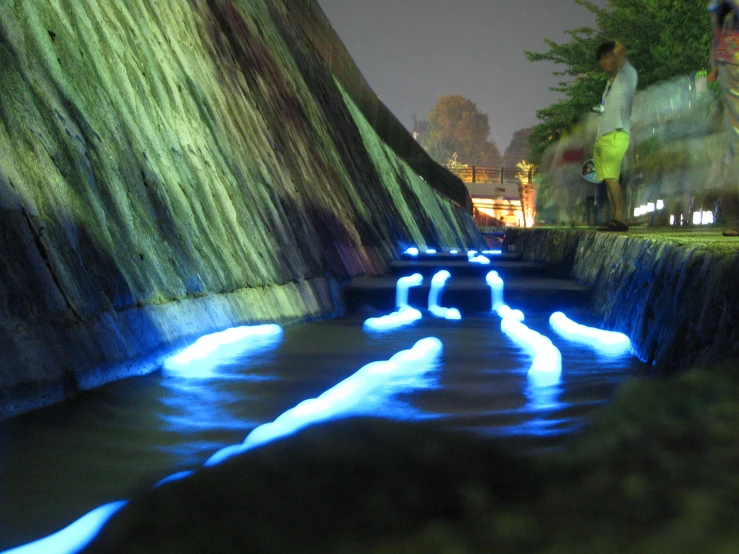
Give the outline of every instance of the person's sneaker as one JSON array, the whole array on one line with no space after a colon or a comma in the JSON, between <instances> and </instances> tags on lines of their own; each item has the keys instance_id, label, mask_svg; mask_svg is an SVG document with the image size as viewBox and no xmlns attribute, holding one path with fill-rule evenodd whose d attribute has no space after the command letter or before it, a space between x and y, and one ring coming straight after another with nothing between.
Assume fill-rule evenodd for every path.
<instances>
[{"instance_id":1,"label":"person's sneaker","mask_svg":"<svg viewBox=\"0 0 739 554\"><path fill-rule=\"evenodd\" d=\"M606 226L597 228L598 231L611 232L626 232L629 230L629 226L622 222L613 218Z\"/></svg>"}]
</instances>

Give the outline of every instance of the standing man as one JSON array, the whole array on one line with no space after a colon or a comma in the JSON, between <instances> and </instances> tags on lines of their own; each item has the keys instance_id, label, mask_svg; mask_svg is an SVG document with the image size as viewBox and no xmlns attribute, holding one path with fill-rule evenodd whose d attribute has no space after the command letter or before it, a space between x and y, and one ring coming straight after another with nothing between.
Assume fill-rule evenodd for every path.
<instances>
[{"instance_id":1,"label":"standing man","mask_svg":"<svg viewBox=\"0 0 739 554\"><path fill-rule=\"evenodd\" d=\"M624 194L619 180L621 164L629 145L630 137L630 120L638 79L636 71L626 58L626 50L622 44L610 41L602 44L598 49L597 54L601 67L608 76L608 80L600 106L593 109L600 114L600 119L593 157L595 163L596 175L606 183L608 197L614 218L606 226L597 228L603 231L625 232L629 230L624 212Z\"/></svg>"}]
</instances>

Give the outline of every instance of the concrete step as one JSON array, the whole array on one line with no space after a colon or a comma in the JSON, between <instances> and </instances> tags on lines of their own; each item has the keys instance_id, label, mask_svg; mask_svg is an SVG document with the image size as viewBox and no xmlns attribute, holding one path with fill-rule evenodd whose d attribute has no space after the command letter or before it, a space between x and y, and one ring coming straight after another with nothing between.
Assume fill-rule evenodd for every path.
<instances>
[{"instance_id":1,"label":"concrete step","mask_svg":"<svg viewBox=\"0 0 739 554\"><path fill-rule=\"evenodd\" d=\"M467 261L468 257L466 253L453 254L447 253L442 253L430 254L420 253L415 256L403 253L400 258L401 260L410 261L443 261L447 262L456 261L462 262ZM506 261L516 261L521 260L521 253L502 253L500 254L482 254L492 260L495 259Z\"/></svg>"},{"instance_id":2,"label":"concrete step","mask_svg":"<svg viewBox=\"0 0 739 554\"><path fill-rule=\"evenodd\" d=\"M411 260L398 260L391 262L389 268L392 275L399 277L410 275L414 273L419 273L425 277L433 276L437 272L445 269L450 272L453 277L464 277L471 276L484 278L489 271L496 270L503 279L515 277L530 276L542 276L544 266L538 262L518 261L512 258L490 257L490 265L483 265L476 263L469 263L466 258L458 261L443 261L427 259Z\"/></svg>"},{"instance_id":3,"label":"concrete step","mask_svg":"<svg viewBox=\"0 0 739 554\"><path fill-rule=\"evenodd\" d=\"M515 277L505 280L504 302L513 308L522 310L526 313L549 313L560 310L583 309L587 307L590 301L590 289L571 280L542 277ZM389 275L380 277L365 276L354 280L344 287L344 296L347 312L351 313L362 310L387 313L395 310L395 297L397 277ZM491 311L491 292L483 277L453 277L447 281L441 296L440 305L459 309L463 315L472 315ZM431 281L427 279L424 285L409 289L409 305L423 310L427 308Z\"/></svg>"}]
</instances>

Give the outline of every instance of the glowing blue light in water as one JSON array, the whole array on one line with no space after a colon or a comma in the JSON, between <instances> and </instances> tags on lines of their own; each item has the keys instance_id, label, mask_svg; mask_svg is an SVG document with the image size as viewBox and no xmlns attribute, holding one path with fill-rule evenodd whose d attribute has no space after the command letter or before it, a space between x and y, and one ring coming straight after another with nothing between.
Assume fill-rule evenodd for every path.
<instances>
[{"instance_id":1,"label":"glowing blue light in water","mask_svg":"<svg viewBox=\"0 0 739 554\"><path fill-rule=\"evenodd\" d=\"M458 309L454 308L446 308L439 305L439 300L440 294L446 282L452 276L448 271L443 270L436 273L432 278L428 301L428 309L434 316L450 320L461 320L461 315Z\"/></svg>"},{"instance_id":2,"label":"glowing blue light in water","mask_svg":"<svg viewBox=\"0 0 739 554\"><path fill-rule=\"evenodd\" d=\"M171 475L161 480L153 486L157 488L167 483L181 480L186 478L195 473L191 470L185 470L187 471L182 471Z\"/></svg>"},{"instance_id":3,"label":"glowing blue light in water","mask_svg":"<svg viewBox=\"0 0 739 554\"><path fill-rule=\"evenodd\" d=\"M422 313L418 310L413 308L408 305L408 289L412 286L420 286L423 282L423 276L418 273L398 279L396 287L396 303L397 311L391 313L380 317L373 317L365 320L363 326L366 331L382 331L391 330L414 322L422 318Z\"/></svg>"},{"instance_id":4,"label":"glowing blue light in water","mask_svg":"<svg viewBox=\"0 0 739 554\"><path fill-rule=\"evenodd\" d=\"M363 326L366 331L384 331L396 329L402 326L407 325L421 319L422 315L420 311L407 305L402 307L398 311L379 317L372 317L364 321Z\"/></svg>"},{"instance_id":5,"label":"glowing blue light in water","mask_svg":"<svg viewBox=\"0 0 739 554\"><path fill-rule=\"evenodd\" d=\"M271 345L282 339L283 331L279 325L273 324L234 327L224 331L203 336L190 346L178 354L166 360L163 365L163 371L167 374L192 378L206 378L215 376L213 370L217 365L225 360L239 355L254 347Z\"/></svg>"},{"instance_id":6,"label":"glowing blue light in water","mask_svg":"<svg viewBox=\"0 0 739 554\"><path fill-rule=\"evenodd\" d=\"M399 386L410 387L420 385L426 373L435 368L444 346L438 338L429 337L418 341L411 349L399 352L386 361L370 363L317 398L306 400L284 413L271 423L257 427L246 438L244 443L227 447L214 454L204 465L213 465L233 455L258 446L274 439L288 435L310 424L325 420L352 410L360 411L363 400L385 387ZM103 505L93 510L67 527L47 537L7 550L2 554L75 554L85 547L98 533L103 526L126 502L119 501ZM183 471L172 475L160 481L155 487L189 476L193 472Z\"/></svg>"},{"instance_id":7,"label":"glowing blue light in water","mask_svg":"<svg viewBox=\"0 0 739 554\"><path fill-rule=\"evenodd\" d=\"M396 309L399 309L408 306L408 291L410 287L419 286L423 283L423 276L416 272L415 274L398 279L396 286Z\"/></svg>"},{"instance_id":8,"label":"glowing blue light in water","mask_svg":"<svg viewBox=\"0 0 739 554\"><path fill-rule=\"evenodd\" d=\"M442 319L451 320L462 320L461 313L457 308L449 308L438 306L433 306L428 309L434 316Z\"/></svg>"},{"instance_id":9,"label":"glowing blue light in water","mask_svg":"<svg viewBox=\"0 0 739 554\"><path fill-rule=\"evenodd\" d=\"M492 296L492 308L501 318L501 330L528 353L533 358L527 374L528 382L524 393L528 399L527 409L538 412L555 410L564 405L557 400L561 391L562 355L550 339L531 329L523 323L525 319L522 310L512 309L503 302L504 283L496 271L490 271L486 277L486 281L491 288ZM543 420L530 422L518 427L525 428L537 435L551 435L560 433L555 427L557 422Z\"/></svg>"},{"instance_id":10,"label":"glowing blue light in water","mask_svg":"<svg viewBox=\"0 0 739 554\"><path fill-rule=\"evenodd\" d=\"M125 505L126 501L116 501L101 506L91 511L60 531L36 541L7 550L2 554L70 554L77 553L90 543L104 525L119 509Z\"/></svg>"},{"instance_id":11,"label":"glowing blue light in water","mask_svg":"<svg viewBox=\"0 0 739 554\"><path fill-rule=\"evenodd\" d=\"M491 306L492 311L497 312L499 308L503 306L504 303L503 298L504 282L503 280L496 271L491 271L486 276L486 283L490 286L491 290L492 303Z\"/></svg>"},{"instance_id":12,"label":"glowing blue light in water","mask_svg":"<svg viewBox=\"0 0 739 554\"><path fill-rule=\"evenodd\" d=\"M524 391L524 394L527 400L526 409L533 411L555 411L566 407L566 403L560 401L558 397L562 392L562 388L559 381L551 384L545 383L543 387L540 383L545 380L535 378L530 378ZM562 423L562 420L556 420L553 422L544 421L532 422L529 426L532 430L537 429L534 434L543 435L555 435L561 433L561 430L553 429L546 429L546 427L552 423Z\"/></svg>"},{"instance_id":13,"label":"glowing blue light in water","mask_svg":"<svg viewBox=\"0 0 739 554\"><path fill-rule=\"evenodd\" d=\"M629 351L631 346L629 337L623 333L608 331L582 325L575 322L570 319L562 312L555 312L550 316L549 323L556 332L566 339L574 342L578 342L593 347L603 354L614 355L621 355Z\"/></svg>"},{"instance_id":14,"label":"glowing blue light in water","mask_svg":"<svg viewBox=\"0 0 739 554\"><path fill-rule=\"evenodd\" d=\"M437 252L437 250L433 249L427 249L425 253L428 254L436 254Z\"/></svg>"},{"instance_id":15,"label":"glowing blue light in water","mask_svg":"<svg viewBox=\"0 0 739 554\"><path fill-rule=\"evenodd\" d=\"M500 255L502 254L502 250L485 250L481 252L484 255Z\"/></svg>"},{"instance_id":16,"label":"glowing blue light in water","mask_svg":"<svg viewBox=\"0 0 739 554\"><path fill-rule=\"evenodd\" d=\"M418 256L419 254L419 249L414 247L412 248L408 248L404 253L408 255L414 256Z\"/></svg>"},{"instance_id":17,"label":"glowing blue light in water","mask_svg":"<svg viewBox=\"0 0 739 554\"><path fill-rule=\"evenodd\" d=\"M454 249L450 251L450 254L458 254L459 252L458 250Z\"/></svg>"},{"instance_id":18,"label":"glowing blue light in water","mask_svg":"<svg viewBox=\"0 0 739 554\"><path fill-rule=\"evenodd\" d=\"M515 310L511 309L508 305L504 304L497 308L496 313L502 318L511 317L520 322L523 322L525 318L523 312L520 310Z\"/></svg>"},{"instance_id":19,"label":"glowing blue light in water","mask_svg":"<svg viewBox=\"0 0 739 554\"><path fill-rule=\"evenodd\" d=\"M488 265L491 263L490 259L485 256L479 255L473 256L469 256L468 254L468 263L475 263L483 265Z\"/></svg>"},{"instance_id":20,"label":"glowing blue light in water","mask_svg":"<svg viewBox=\"0 0 739 554\"><path fill-rule=\"evenodd\" d=\"M315 398L307 399L282 414L273 421L259 426L249 433L243 443L221 449L208 459L204 466L215 465L233 456L271 441L291 434L311 424L333 418L352 411L359 412L363 401L384 386L395 379L420 378L436 366L436 362L443 349L441 341L433 336L419 340L411 349L399 352L386 361L373 362L364 366L355 373Z\"/></svg>"},{"instance_id":21,"label":"glowing blue light in water","mask_svg":"<svg viewBox=\"0 0 739 554\"><path fill-rule=\"evenodd\" d=\"M502 318L501 323L501 330L515 342L524 348L533 359L527 375L533 386L544 387L558 384L561 378L562 364L561 352L553 344L550 339L531 329L523 323L524 317L520 310L513 310L504 304L498 311Z\"/></svg>"},{"instance_id":22,"label":"glowing blue light in water","mask_svg":"<svg viewBox=\"0 0 739 554\"><path fill-rule=\"evenodd\" d=\"M436 273L432 278L428 302L429 309L433 306L438 306L440 293L446 282L451 276L450 271L443 270Z\"/></svg>"},{"instance_id":23,"label":"glowing blue light in water","mask_svg":"<svg viewBox=\"0 0 739 554\"><path fill-rule=\"evenodd\" d=\"M202 337L179 354L168 359L163 366L163 370L173 376L187 378L205 378L214 376L213 368L226 359L241 354L250 349L273 345L282 338L283 330L279 325L269 324L265 325L237 327ZM127 502L119 501L103 505L93 510L65 528L49 536L6 551L2 554L70 554L77 553L89 543L111 516ZM161 480L155 488L167 482L184 478L193 472L180 472Z\"/></svg>"},{"instance_id":24,"label":"glowing blue light in water","mask_svg":"<svg viewBox=\"0 0 739 554\"><path fill-rule=\"evenodd\" d=\"M468 258L470 258L475 256L479 253L478 252L477 250L469 250L467 253Z\"/></svg>"}]
</instances>

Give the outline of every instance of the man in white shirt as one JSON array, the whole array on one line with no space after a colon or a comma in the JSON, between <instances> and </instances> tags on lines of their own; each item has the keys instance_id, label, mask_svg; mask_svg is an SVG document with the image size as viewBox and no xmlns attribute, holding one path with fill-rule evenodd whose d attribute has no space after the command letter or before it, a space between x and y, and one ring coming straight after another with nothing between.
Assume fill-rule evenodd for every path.
<instances>
[{"instance_id":1,"label":"man in white shirt","mask_svg":"<svg viewBox=\"0 0 739 554\"><path fill-rule=\"evenodd\" d=\"M599 48L597 54L601 66L609 78L599 107L593 109L601 114L593 156L597 177L606 183L609 201L613 214L613 218L606 227L598 230L619 232L628 231L624 210L624 197L622 187L619 181L621 164L629 145L630 137L630 126L629 122L634 101L638 78L636 71L626 58L626 51L622 44L614 42L605 42Z\"/></svg>"}]
</instances>

